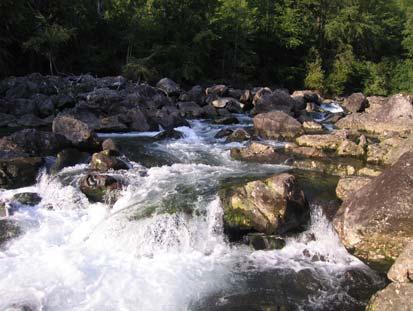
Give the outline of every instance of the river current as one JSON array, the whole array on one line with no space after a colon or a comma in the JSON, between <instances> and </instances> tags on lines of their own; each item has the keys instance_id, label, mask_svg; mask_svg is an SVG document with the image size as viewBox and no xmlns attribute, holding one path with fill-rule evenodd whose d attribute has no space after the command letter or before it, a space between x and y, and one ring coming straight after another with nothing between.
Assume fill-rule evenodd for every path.
<instances>
[{"instance_id":1,"label":"river current","mask_svg":"<svg viewBox=\"0 0 413 311\"><path fill-rule=\"evenodd\" d=\"M191 127L177 128L185 135L179 140L153 141L154 133L105 134L101 136L111 137L119 144L133 164L131 170L110 173L123 179L128 186L123 189L120 198L113 207L100 203L90 203L77 187L77 182L87 171L87 165L79 165L65 169L57 175L51 175L45 170L39 174L37 185L15 190L0 190L0 199L9 201L16 192L37 192L43 200L35 207L19 206L10 217L18 223L23 232L21 236L8 242L0 251L0 311L12 306L28 306L34 310L141 310L146 311L205 310L363 310L367 298L382 281L375 273L345 250L320 207L312 203L311 223L306 232L287 238L287 246L280 250L256 251L241 243L229 243L223 231L222 208L217 192L222 184L239 180L264 177L292 169L287 166L244 163L231 160L229 153L231 147L243 145L213 138L223 126L213 125L207 121L191 121ZM251 119L242 116L242 126L250 125Z\"/></svg>"}]
</instances>

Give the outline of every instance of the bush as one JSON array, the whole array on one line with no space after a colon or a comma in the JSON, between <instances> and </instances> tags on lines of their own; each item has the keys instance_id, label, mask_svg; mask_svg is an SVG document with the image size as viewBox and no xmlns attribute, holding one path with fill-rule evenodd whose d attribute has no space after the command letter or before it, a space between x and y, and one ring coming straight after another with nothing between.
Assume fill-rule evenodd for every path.
<instances>
[{"instance_id":1,"label":"bush","mask_svg":"<svg viewBox=\"0 0 413 311\"><path fill-rule=\"evenodd\" d=\"M307 65L307 74L304 83L306 88L322 91L324 90L325 80L324 72L322 68L322 61L320 56L316 51L313 61L309 62Z\"/></svg>"},{"instance_id":2,"label":"bush","mask_svg":"<svg viewBox=\"0 0 413 311\"><path fill-rule=\"evenodd\" d=\"M128 62L122 69L122 73L124 77L130 80L139 81L145 80L146 81L153 79L156 75L156 70L151 68L147 65L146 65L144 61L131 57Z\"/></svg>"}]
</instances>

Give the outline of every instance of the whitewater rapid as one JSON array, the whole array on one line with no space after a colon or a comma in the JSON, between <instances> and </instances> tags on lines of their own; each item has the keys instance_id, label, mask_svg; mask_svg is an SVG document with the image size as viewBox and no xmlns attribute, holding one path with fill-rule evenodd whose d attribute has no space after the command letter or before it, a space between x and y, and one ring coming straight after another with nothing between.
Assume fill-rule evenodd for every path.
<instances>
[{"instance_id":1,"label":"whitewater rapid","mask_svg":"<svg viewBox=\"0 0 413 311\"><path fill-rule=\"evenodd\" d=\"M306 232L288 239L285 249L272 251L253 251L245 245L229 243L223 232L222 207L217 194L220 184L235 178L262 177L287 170L286 166L241 163L230 159L229 149L242 143L228 143L213 137L222 128L205 121L191 121L191 127L177 128L185 135L182 139L142 143L148 152L153 154L162 153L168 155L174 164L148 167L145 176L139 173L142 169L136 158L133 168L129 171L112 173L127 182L128 186L123 189L120 198L112 208L102 203L91 204L78 189L75 183L86 173L87 165L79 165L65 169L54 177L44 171L40 174L36 186L0 192L0 200L9 201L16 192L37 192L43 198L38 206L17 208L11 217L22 228L23 234L0 249L0 311L14 305L28 305L34 310L172 310L223 310L232 297L239 293L249 293L252 281L259 282L261 272L276 276L281 270L291 274L306 270L312 271L320 286L308 296L291 302L295 309L322 309L326 304L338 302L358 306L341 285L341 277L347 269L360 269L374 278L373 273L357 259L347 253L319 207L313 206L311 224ZM130 142L146 135L133 133L119 137ZM250 119L243 118L244 126L249 126ZM116 134L105 134L116 139ZM148 133L149 138L156 134ZM315 256L323 260L314 260Z\"/></svg>"}]
</instances>

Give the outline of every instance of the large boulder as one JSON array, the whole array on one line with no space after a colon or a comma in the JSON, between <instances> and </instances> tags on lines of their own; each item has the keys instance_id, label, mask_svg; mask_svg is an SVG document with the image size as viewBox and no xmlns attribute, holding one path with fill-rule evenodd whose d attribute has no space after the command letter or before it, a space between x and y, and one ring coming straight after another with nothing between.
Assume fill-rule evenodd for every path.
<instances>
[{"instance_id":1,"label":"large boulder","mask_svg":"<svg viewBox=\"0 0 413 311\"><path fill-rule=\"evenodd\" d=\"M254 117L253 121L256 134L264 138L272 139L283 138L293 138L298 136L303 133L303 129L301 123L296 120L287 114L281 111L270 111L272 112L264 113L260 114Z\"/></svg>"},{"instance_id":2,"label":"large boulder","mask_svg":"<svg viewBox=\"0 0 413 311\"><path fill-rule=\"evenodd\" d=\"M182 117L193 118L198 118L203 116L204 112L204 110L197 103L193 102L178 102L177 105L178 108Z\"/></svg>"},{"instance_id":3,"label":"large boulder","mask_svg":"<svg viewBox=\"0 0 413 311\"><path fill-rule=\"evenodd\" d=\"M153 130L157 130L158 128L148 120L147 116L144 114L140 108L132 108L134 109L125 110L119 117L119 121L127 125L128 129L132 131L144 132Z\"/></svg>"},{"instance_id":4,"label":"large boulder","mask_svg":"<svg viewBox=\"0 0 413 311\"><path fill-rule=\"evenodd\" d=\"M52 128L54 133L66 137L70 142L76 146L86 146L95 147L96 141L96 137L94 131L90 128L88 124L75 118L75 117L68 115L62 115L55 118L53 122Z\"/></svg>"},{"instance_id":5,"label":"large boulder","mask_svg":"<svg viewBox=\"0 0 413 311\"><path fill-rule=\"evenodd\" d=\"M66 147L70 146L70 142L65 137L61 135L49 132L40 131L33 129L26 129L14 133L0 139L0 149L3 151L12 152L18 154L34 156L46 156L55 154Z\"/></svg>"},{"instance_id":6,"label":"large boulder","mask_svg":"<svg viewBox=\"0 0 413 311\"><path fill-rule=\"evenodd\" d=\"M367 161L370 163L376 164L391 165L397 162L398 159L405 153L413 149L413 133L406 138L397 137L393 137L386 139L382 140L380 143L368 145L367 150Z\"/></svg>"},{"instance_id":7,"label":"large boulder","mask_svg":"<svg viewBox=\"0 0 413 311\"><path fill-rule=\"evenodd\" d=\"M285 173L280 175L276 175L264 180L259 180L248 183L244 185L225 188L220 191L220 197L224 207L224 221L227 228L235 230L246 231L251 230L268 234L283 234L289 231L302 229L306 224L309 219L309 207L303 192L293 175Z\"/></svg>"},{"instance_id":8,"label":"large boulder","mask_svg":"<svg viewBox=\"0 0 413 311\"><path fill-rule=\"evenodd\" d=\"M257 100L255 101L255 105L253 111L256 114L268 112L275 110L283 111L284 112L289 113L295 109L298 103L286 92L282 90L276 90L271 93L267 93Z\"/></svg>"},{"instance_id":9,"label":"large boulder","mask_svg":"<svg viewBox=\"0 0 413 311\"><path fill-rule=\"evenodd\" d=\"M343 108L344 108L348 111L353 113L362 112L367 108L368 102L367 98L361 93L353 93L353 94L346 98L342 104Z\"/></svg>"},{"instance_id":10,"label":"large boulder","mask_svg":"<svg viewBox=\"0 0 413 311\"><path fill-rule=\"evenodd\" d=\"M413 304L413 283L392 283L384 289L373 296L370 301L365 311L411 311Z\"/></svg>"},{"instance_id":11,"label":"large boulder","mask_svg":"<svg viewBox=\"0 0 413 311\"><path fill-rule=\"evenodd\" d=\"M345 201L335 216L334 225L344 245L358 257L379 269L386 271L400 254L408 241L413 237L413 191L413 150L403 155L396 164L386 170L367 185L362 188Z\"/></svg>"},{"instance_id":12,"label":"large boulder","mask_svg":"<svg viewBox=\"0 0 413 311\"><path fill-rule=\"evenodd\" d=\"M364 131L381 135L390 132L405 133L411 131L413 128L413 97L409 95L398 94L388 98L386 101L381 104L376 104L364 113L354 113L338 121L336 124L337 128L348 129L355 131Z\"/></svg>"},{"instance_id":13,"label":"large boulder","mask_svg":"<svg viewBox=\"0 0 413 311\"><path fill-rule=\"evenodd\" d=\"M35 183L38 172L43 163L42 159L37 157L26 158L20 157L18 158L0 159L0 188L4 188L9 189L19 188L29 186Z\"/></svg>"}]
</instances>

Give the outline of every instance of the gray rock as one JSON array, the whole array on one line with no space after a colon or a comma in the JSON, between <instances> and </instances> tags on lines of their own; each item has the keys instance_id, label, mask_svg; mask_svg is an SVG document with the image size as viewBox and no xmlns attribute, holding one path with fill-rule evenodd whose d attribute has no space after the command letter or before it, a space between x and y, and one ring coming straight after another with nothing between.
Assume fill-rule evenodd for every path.
<instances>
[{"instance_id":1,"label":"gray rock","mask_svg":"<svg viewBox=\"0 0 413 311\"><path fill-rule=\"evenodd\" d=\"M253 121L256 134L264 138L272 139L277 138L293 138L298 136L303 133L303 129L301 123L285 113L281 111L271 111L273 112L263 113L258 115L254 117Z\"/></svg>"},{"instance_id":2,"label":"gray rock","mask_svg":"<svg viewBox=\"0 0 413 311\"><path fill-rule=\"evenodd\" d=\"M12 200L24 205L33 206L34 206L40 203L42 199L37 193L27 192L23 193L18 193L13 196Z\"/></svg>"},{"instance_id":3,"label":"gray rock","mask_svg":"<svg viewBox=\"0 0 413 311\"><path fill-rule=\"evenodd\" d=\"M181 91L180 87L177 83L172 80L168 78L163 78L157 83L156 87L160 89L166 93L168 95L179 95L179 94Z\"/></svg>"}]
</instances>

